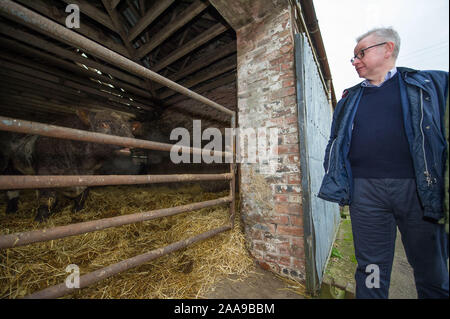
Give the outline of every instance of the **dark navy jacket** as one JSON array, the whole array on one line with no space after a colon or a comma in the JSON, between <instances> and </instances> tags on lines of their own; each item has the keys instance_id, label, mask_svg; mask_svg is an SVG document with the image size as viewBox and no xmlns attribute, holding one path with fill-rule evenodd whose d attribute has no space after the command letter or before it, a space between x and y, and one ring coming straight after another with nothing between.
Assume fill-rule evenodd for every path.
<instances>
[{"instance_id":1,"label":"dark navy jacket","mask_svg":"<svg viewBox=\"0 0 450 319\"><path fill-rule=\"evenodd\" d=\"M448 72L438 71L419 71L407 68L398 67L404 121L406 134L413 161L419 198L424 209L424 216L436 220L443 218L444 175L447 147L445 137L444 118L448 88ZM353 191L353 179L348 155L350 147L353 121L364 88L359 84L344 91L343 98L338 102L333 117L330 139L326 148L324 164L325 174L318 195L322 199L338 203L342 206L351 204Z\"/></svg>"}]
</instances>

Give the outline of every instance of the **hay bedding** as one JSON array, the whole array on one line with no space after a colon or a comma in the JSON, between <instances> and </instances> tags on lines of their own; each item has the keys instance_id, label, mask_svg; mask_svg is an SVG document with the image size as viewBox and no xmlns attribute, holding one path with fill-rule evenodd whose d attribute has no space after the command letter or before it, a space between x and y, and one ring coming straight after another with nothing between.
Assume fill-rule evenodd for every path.
<instances>
[{"instance_id":1,"label":"hay bedding","mask_svg":"<svg viewBox=\"0 0 450 319\"><path fill-rule=\"evenodd\" d=\"M228 206L222 205L162 218L50 241L0 251L0 298L19 298L52 285L63 283L69 274L64 271L69 264L77 264L82 275L117 262L201 233L228 223L229 217ZM234 229L218 235L121 273L64 297L71 298L202 298L204 293L217 281L228 274L236 274L243 278L253 270L254 263L247 252L238 214L237 215ZM5 234L50 227L85 221L170 207L214 199L228 195L228 191L220 193L206 193L197 185L175 189L167 187L118 186L112 187L92 188L83 210L77 213L71 213L71 202L59 201L62 211L54 215L46 222L41 224L34 222L36 200L34 191L23 191L20 198L18 214L5 216L6 203L0 202L0 233Z\"/></svg>"}]
</instances>

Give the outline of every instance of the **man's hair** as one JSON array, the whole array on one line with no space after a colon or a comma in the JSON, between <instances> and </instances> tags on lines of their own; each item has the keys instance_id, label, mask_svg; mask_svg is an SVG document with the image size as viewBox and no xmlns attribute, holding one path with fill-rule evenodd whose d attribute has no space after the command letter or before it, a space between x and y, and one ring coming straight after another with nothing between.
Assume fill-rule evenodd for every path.
<instances>
[{"instance_id":1,"label":"man's hair","mask_svg":"<svg viewBox=\"0 0 450 319\"><path fill-rule=\"evenodd\" d=\"M375 35L379 40L386 41L390 41L394 43L394 47L393 56L396 59L398 56L401 42L399 34L392 27L382 28L384 27L380 28L375 28L369 31L358 37L357 37L356 41L358 42L370 35Z\"/></svg>"}]
</instances>

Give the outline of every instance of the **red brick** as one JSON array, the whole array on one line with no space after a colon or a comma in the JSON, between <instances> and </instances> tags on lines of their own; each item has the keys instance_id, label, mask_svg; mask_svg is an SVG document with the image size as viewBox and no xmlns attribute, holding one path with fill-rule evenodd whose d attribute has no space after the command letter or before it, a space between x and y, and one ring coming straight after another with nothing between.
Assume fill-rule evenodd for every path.
<instances>
[{"instance_id":1,"label":"red brick","mask_svg":"<svg viewBox=\"0 0 450 319\"><path fill-rule=\"evenodd\" d=\"M301 182L301 178L299 174L289 174L288 177L288 184L300 184Z\"/></svg>"},{"instance_id":2,"label":"red brick","mask_svg":"<svg viewBox=\"0 0 450 319\"><path fill-rule=\"evenodd\" d=\"M280 255L284 255L289 256L291 255L291 244L288 242L282 242L277 245Z\"/></svg>"},{"instance_id":3,"label":"red brick","mask_svg":"<svg viewBox=\"0 0 450 319\"><path fill-rule=\"evenodd\" d=\"M279 259L279 264L287 266L291 266L291 258L289 257L280 256Z\"/></svg>"},{"instance_id":4,"label":"red brick","mask_svg":"<svg viewBox=\"0 0 450 319\"><path fill-rule=\"evenodd\" d=\"M281 69L282 71L291 70L293 69L293 63L291 62L287 62L289 63L285 63L281 64Z\"/></svg>"},{"instance_id":5,"label":"red brick","mask_svg":"<svg viewBox=\"0 0 450 319\"><path fill-rule=\"evenodd\" d=\"M276 203L275 206L275 210L277 214L287 214L289 210L289 204L287 203Z\"/></svg>"},{"instance_id":6,"label":"red brick","mask_svg":"<svg viewBox=\"0 0 450 319\"><path fill-rule=\"evenodd\" d=\"M286 195L276 194L275 196L274 194L274 200L277 202L286 202L287 204L289 197L290 196Z\"/></svg>"},{"instance_id":7,"label":"red brick","mask_svg":"<svg viewBox=\"0 0 450 319\"><path fill-rule=\"evenodd\" d=\"M292 226L296 226L303 227L303 219L302 217L294 216L291 215L289 219L290 219L290 223Z\"/></svg>"},{"instance_id":8,"label":"red brick","mask_svg":"<svg viewBox=\"0 0 450 319\"><path fill-rule=\"evenodd\" d=\"M295 83L294 80L286 80L282 82L282 87L293 87Z\"/></svg>"},{"instance_id":9,"label":"red brick","mask_svg":"<svg viewBox=\"0 0 450 319\"><path fill-rule=\"evenodd\" d=\"M269 219L269 222L272 223L279 225L289 225L289 217L286 215L276 215L278 216L274 216Z\"/></svg>"},{"instance_id":10,"label":"red brick","mask_svg":"<svg viewBox=\"0 0 450 319\"><path fill-rule=\"evenodd\" d=\"M302 216L302 205L299 203L289 203L288 208L288 212L290 215L299 214L299 216Z\"/></svg>"},{"instance_id":11,"label":"red brick","mask_svg":"<svg viewBox=\"0 0 450 319\"><path fill-rule=\"evenodd\" d=\"M277 234L283 235L287 235L301 237L303 236L303 228L292 226L281 226L281 225L277 227Z\"/></svg>"},{"instance_id":12,"label":"red brick","mask_svg":"<svg viewBox=\"0 0 450 319\"><path fill-rule=\"evenodd\" d=\"M293 145L279 145L277 148L278 153L279 155L286 154L290 154L295 153L296 155L299 151L298 146L297 144Z\"/></svg>"}]
</instances>

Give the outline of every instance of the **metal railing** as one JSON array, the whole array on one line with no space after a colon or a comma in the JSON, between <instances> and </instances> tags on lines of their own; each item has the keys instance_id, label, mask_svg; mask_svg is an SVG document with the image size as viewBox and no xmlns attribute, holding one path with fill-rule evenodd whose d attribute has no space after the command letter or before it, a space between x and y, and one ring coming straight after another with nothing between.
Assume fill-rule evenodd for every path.
<instances>
[{"instance_id":1,"label":"metal railing","mask_svg":"<svg viewBox=\"0 0 450 319\"><path fill-rule=\"evenodd\" d=\"M186 247L194 243L234 228L236 167L235 162L235 144L233 136L232 150L228 152L215 152L215 154L231 157L229 173L223 174L146 175L106 175L84 176L0 176L0 189L47 188L61 187L136 184L217 180L230 180L230 195L222 198L180 206L74 224L47 229L4 235L0 236L0 249L4 249L77 235L109 228L177 214L212 206L226 204L230 204L230 224L217 228L169 245L97 270L80 277L80 289L156 258ZM0 0L0 15L76 47L80 47L88 53L131 73L159 83L231 116L231 126L234 130L236 124L236 116L234 112L114 52L18 4L8 0ZM164 151L170 151L173 145L151 141L116 136L21 120L0 116L0 130L81 141L116 145L125 147ZM69 288L63 283L31 294L24 298L56 298L74 292L74 288ZM201 153L202 149L186 147L192 153Z\"/></svg>"}]
</instances>

